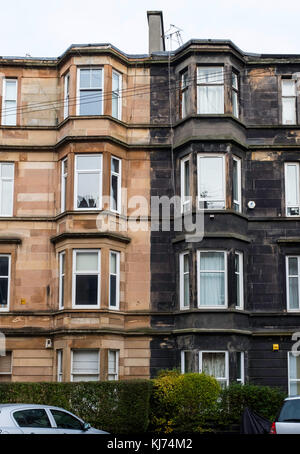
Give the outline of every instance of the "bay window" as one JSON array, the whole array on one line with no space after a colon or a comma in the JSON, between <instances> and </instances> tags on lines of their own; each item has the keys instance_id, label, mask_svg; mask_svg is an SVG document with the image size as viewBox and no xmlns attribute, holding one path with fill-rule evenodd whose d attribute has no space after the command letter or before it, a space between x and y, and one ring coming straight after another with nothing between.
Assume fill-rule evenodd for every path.
<instances>
[{"instance_id":1,"label":"bay window","mask_svg":"<svg viewBox=\"0 0 300 454\"><path fill-rule=\"evenodd\" d=\"M198 252L197 262L198 274L198 308L222 308L227 307L227 274L226 251L206 251L202 250Z\"/></svg>"},{"instance_id":2,"label":"bay window","mask_svg":"<svg viewBox=\"0 0 300 454\"><path fill-rule=\"evenodd\" d=\"M110 207L112 211L120 213L121 211L121 164L122 164L121 160L115 157L111 157L111 190L110 203Z\"/></svg>"},{"instance_id":3,"label":"bay window","mask_svg":"<svg viewBox=\"0 0 300 454\"><path fill-rule=\"evenodd\" d=\"M122 78L121 74L113 70L112 73L112 116L120 120L121 120L122 116L122 99L121 95L122 87Z\"/></svg>"},{"instance_id":4,"label":"bay window","mask_svg":"<svg viewBox=\"0 0 300 454\"><path fill-rule=\"evenodd\" d=\"M100 250L87 249L73 250L73 308L79 308L92 309L100 307Z\"/></svg>"},{"instance_id":5,"label":"bay window","mask_svg":"<svg viewBox=\"0 0 300 454\"><path fill-rule=\"evenodd\" d=\"M70 74L66 74L64 78L64 119L66 119L69 115L69 96L70 78Z\"/></svg>"},{"instance_id":6,"label":"bay window","mask_svg":"<svg viewBox=\"0 0 300 454\"><path fill-rule=\"evenodd\" d=\"M299 163L285 163L285 193L286 215L289 216L299 216L300 214L299 180Z\"/></svg>"},{"instance_id":7,"label":"bay window","mask_svg":"<svg viewBox=\"0 0 300 454\"><path fill-rule=\"evenodd\" d=\"M233 207L235 211L240 212L241 212L241 159L237 158L238 157L233 157Z\"/></svg>"},{"instance_id":8,"label":"bay window","mask_svg":"<svg viewBox=\"0 0 300 454\"><path fill-rule=\"evenodd\" d=\"M286 281L287 297L287 307L288 311L300 311L300 298L299 300L300 292L300 256L286 256L286 275L287 283Z\"/></svg>"},{"instance_id":9,"label":"bay window","mask_svg":"<svg viewBox=\"0 0 300 454\"><path fill-rule=\"evenodd\" d=\"M233 115L237 118L239 118L239 86L238 75L234 72L232 72L232 111Z\"/></svg>"},{"instance_id":10,"label":"bay window","mask_svg":"<svg viewBox=\"0 0 300 454\"><path fill-rule=\"evenodd\" d=\"M190 305L190 285L189 280L190 282L189 274L190 276L189 269L189 253L188 252L180 254L179 259L179 263L180 285L180 293L179 291L180 299L180 309L188 309Z\"/></svg>"},{"instance_id":11,"label":"bay window","mask_svg":"<svg viewBox=\"0 0 300 454\"><path fill-rule=\"evenodd\" d=\"M203 203L205 209L213 209L217 210L221 209L225 209L225 155L205 154L198 154L197 172L198 180L198 201L200 209Z\"/></svg>"},{"instance_id":12,"label":"bay window","mask_svg":"<svg viewBox=\"0 0 300 454\"><path fill-rule=\"evenodd\" d=\"M78 72L77 105L77 115L102 115L103 111L103 68L93 67L91 68L79 68Z\"/></svg>"},{"instance_id":13,"label":"bay window","mask_svg":"<svg viewBox=\"0 0 300 454\"><path fill-rule=\"evenodd\" d=\"M197 110L198 114L224 114L224 74L223 67L211 66L213 67L197 67Z\"/></svg>"},{"instance_id":14,"label":"bay window","mask_svg":"<svg viewBox=\"0 0 300 454\"><path fill-rule=\"evenodd\" d=\"M17 121L17 79L13 79L5 78L3 81L2 104L2 125L15 126Z\"/></svg>"},{"instance_id":15,"label":"bay window","mask_svg":"<svg viewBox=\"0 0 300 454\"><path fill-rule=\"evenodd\" d=\"M235 252L234 258L235 264L235 275L236 297L236 308L241 309L243 309L244 298L243 273L243 253L241 252Z\"/></svg>"},{"instance_id":16,"label":"bay window","mask_svg":"<svg viewBox=\"0 0 300 454\"><path fill-rule=\"evenodd\" d=\"M109 271L110 275L109 282L109 309L119 309L120 297L120 253L115 251L110 251L110 267Z\"/></svg>"},{"instance_id":17,"label":"bay window","mask_svg":"<svg viewBox=\"0 0 300 454\"><path fill-rule=\"evenodd\" d=\"M102 154L95 154L93 155L77 155L75 158L75 190L74 199L75 209L79 210L94 209L101 209L102 203Z\"/></svg>"}]
</instances>

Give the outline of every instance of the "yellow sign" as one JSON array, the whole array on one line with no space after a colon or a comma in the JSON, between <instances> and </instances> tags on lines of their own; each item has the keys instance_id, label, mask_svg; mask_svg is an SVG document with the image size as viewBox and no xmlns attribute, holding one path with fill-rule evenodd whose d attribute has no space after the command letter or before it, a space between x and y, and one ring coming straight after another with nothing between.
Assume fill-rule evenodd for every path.
<instances>
[{"instance_id":1,"label":"yellow sign","mask_svg":"<svg viewBox=\"0 0 300 454\"><path fill-rule=\"evenodd\" d=\"M279 344L273 344L273 351L278 351L279 349Z\"/></svg>"},{"instance_id":2,"label":"yellow sign","mask_svg":"<svg viewBox=\"0 0 300 454\"><path fill-rule=\"evenodd\" d=\"M26 299L25 298L21 298L21 304L24 305L26 304Z\"/></svg>"}]
</instances>

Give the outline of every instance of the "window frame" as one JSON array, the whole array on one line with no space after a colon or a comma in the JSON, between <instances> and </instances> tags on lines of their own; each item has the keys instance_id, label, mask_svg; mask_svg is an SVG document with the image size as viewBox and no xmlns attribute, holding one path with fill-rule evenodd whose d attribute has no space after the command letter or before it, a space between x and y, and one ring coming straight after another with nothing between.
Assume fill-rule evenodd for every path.
<instances>
[{"instance_id":1,"label":"window frame","mask_svg":"<svg viewBox=\"0 0 300 454\"><path fill-rule=\"evenodd\" d=\"M66 193L67 186L68 168L68 157L67 157L61 160L61 213L62 213L66 211L66 198L67 200ZM65 169L65 168L67 168L66 172Z\"/></svg>"},{"instance_id":2,"label":"window frame","mask_svg":"<svg viewBox=\"0 0 300 454\"><path fill-rule=\"evenodd\" d=\"M180 359L181 361L180 366L181 374L187 373L189 373L185 371L185 354L187 353L191 353L193 356L193 352L192 350L188 350L184 349L185 350L181 350L180 355ZM198 367L199 365L199 360L198 362ZM198 356L198 351L197 354ZM198 371L199 373L199 370Z\"/></svg>"},{"instance_id":3,"label":"window frame","mask_svg":"<svg viewBox=\"0 0 300 454\"><path fill-rule=\"evenodd\" d=\"M56 378L57 382L63 382L63 349L57 349L56 354L57 352L57 365Z\"/></svg>"},{"instance_id":4,"label":"window frame","mask_svg":"<svg viewBox=\"0 0 300 454\"><path fill-rule=\"evenodd\" d=\"M179 289L180 305L180 310L186 310L190 309L190 267L189 252L185 251L179 254L179 283L180 291ZM189 290L189 298L188 305L184 305L185 299L184 300L185 290L184 285L185 281L184 278L186 274L188 274ZM187 255L188 259L188 272L184 272L184 260Z\"/></svg>"},{"instance_id":5,"label":"window frame","mask_svg":"<svg viewBox=\"0 0 300 454\"><path fill-rule=\"evenodd\" d=\"M235 268L234 266L234 271L236 282L236 291L237 289L237 279L239 279L239 291L240 305L235 304L235 308L239 310L243 310L244 308L244 255L242 251L240 251L236 250L234 253L234 257L237 256L239 257L239 272L236 272ZM237 304L237 299L236 302Z\"/></svg>"},{"instance_id":6,"label":"window frame","mask_svg":"<svg viewBox=\"0 0 300 454\"><path fill-rule=\"evenodd\" d=\"M109 309L114 310L119 310L120 308L120 258L121 254L120 251L112 250L110 250L109 253ZM111 275L116 276L116 305L114 306L111 305ZM116 265L117 273L112 273L111 270L111 257L112 253L116 255Z\"/></svg>"},{"instance_id":7,"label":"window frame","mask_svg":"<svg viewBox=\"0 0 300 454\"><path fill-rule=\"evenodd\" d=\"M245 384L245 353L242 351L237 351L236 354L240 354L241 355L240 370L240 377L242 378L238 378L236 379L237 383L241 384L241 385Z\"/></svg>"},{"instance_id":8,"label":"window frame","mask_svg":"<svg viewBox=\"0 0 300 454\"><path fill-rule=\"evenodd\" d=\"M240 90L239 83L239 75L237 71L233 70L232 71L231 89L232 97L232 114L235 118L239 119L240 115L239 108L239 94ZM234 81L234 77L236 77L236 86L235 88ZM237 112L235 112L235 101L234 101L236 98L236 106Z\"/></svg>"},{"instance_id":9,"label":"window frame","mask_svg":"<svg viewBox=\"0 0 300 454\"><path fill-rule=\"evenodd\" d=\"M188 68L185 68L180 74L180 115L181 119L185 118L188 114L187 109L188 102L187 101L189 84L188 81Z\"/></svg>"},{"instance_id":10,"label":"window frame","mask_svg":"<svg viewBox=\"0 0 300 454\"><path fill-rule=\"evenodd\" d=\"M65 298L65 286L66 266L66 253L65 251L61 251L60 253L59 251L59 310L63 310L64 308L64 299L66 299L61 297L64 296ZM64 270L62 273L62 268L63 260L64 258Z\"/></svg>"},{"instance_id":11,"label":"window frame","mask_svg":"<svg viewBox=\"0 0 300 454\"><path fill-rule=\"evenodd\" d=\"M87 249L83 249L77 248L73 250L72 276L72 309L99 309L101 305L101 249L93 248ZM76 304L76 275L98 275L97 284L98 285L97 292L97 305L84 305ZM98 258L97 262L98 266L98 270L97 273L91 271L77 272L76 273L77 253L88 252L94 252L98 254Z\"/></svg>"},{"instance_id":12,"label":"window frame","mask_svg":"<svg viewBox=\"0 0 300 454\"><path fill-rule=\"evenodd\" d=\"M122 91L122 85L123 81L122 74L114 69L112 69L112 104L113 102L113 95L115 94L118 98L117 107L118 105L118 112L117 116L113 115L113 109L111 113L113 118L117 118L116 119L121 121L122 119L122 95L121 97ZM119 89L117 90L113 90L113 76L114 74L118 76L119 80Z\"/></svg>"},{"instance_id":13,"label":"window frame","mask_svg":"<svg viewBox=\"0 0 300 454\"><path fill-rule=\"evenodd\" d=\"M0 304L0 312L9 312L10 310L10 295L11 277L11 254L0 253L0 257L8 257L8 276L0 276L0 278L7 278L7 303L4 308L3 306L2 308Z\"/></svg>"},{"instance_id":14,"label":"window frame","mask_svg":"<svg viewBox=\"0 0 300 454\"><path fill-rule=\"evenodd\" d=\"M225 87L224 66L222 65L209 66L205 65L198 65L197 68L197 76L196 80L197 90L196 89L197 97L197 114L200 115L224 115L225 111ZM221 86L223 89L222 93L223 95L222 111L218 112L201 112L201 107L199 91L201 86L207 87L216 86ZM211 74L218 74L217 70L220 69L222 70L222 83L215 82L199 82L200 77L199 73L201 69L211 69L213 70Z\"/></svg>"},{"instance_id":15,"label":"window frame","mask_svg":"<svg viewBox=\"0 0 300 454\"><path fill-rule=\"evenodd\" d=\"M223 378L219 377L215 377L218 382L222 381L226 381L226 386L230 385L229 384L229 356L228 351L224 350L201 350L198 352L199 356L199 373L202 373L202 366L203 362L202 357L203 353L212 353L210 354L217 353L221 353L225 354L225 377Z\"/></svg>"},{"instance_id":16,"label":"window frame","mask_svg":"<svg viewBox=\"0 0 300 454\"><path fill-rule=\"evenodd\" d=\"M102 153L88 154L80 153L75 155L74 166L74 210L79 211L98 211L102 210L103 194L102 190L103 184L103 157ZM77 207L78 189L78 175L82 173L88 174L89 173L95 173L97 172L99 176L99 207L87 207L79 208ZM77 165L78 157L94 157L96 156L100 157L100 169L88 169L80 170L82 169L77 170Z\"/></svg>"},{"instance_id":17,"label":"window frame","mask_svg":"<svg viewBox=\"0 0 300 454\"><path fill-rule=\"evenodd\" d=\"M284 165L284 177L285 181L284 185L285 189L285 215L288 217L299 217L300 215L300 169L299 162L285 162ZM287 196L288 192L287 189L287 185L288 179L287 170L289 166L295 166L296 170L296 189L298 202L298 206L290 206L288 205ZM290 214L289 215L288 210L292 208L298 208L299 212L299 214Z\"/></svg>"},{"instance_id":18,"label":"window frame","mask_svg":"<svg viewBox=\"0 0 300 454\"><path fill-rule=\"evenodd\" d=\"M17 126L17 118L18 98L18 78L14 77L5 77L4 79L3 77L2 92L2 102L1 121L1 125L4 126ZM15 110L15 114L12 109L12 111L15 116L14 122L12 123L7 123L7 120L10 115L6 113L6 109L5 105L7 101L6 96L6 82L9 81L15 81L16 85L15 91L16 89Z\"/></svg>"},{"instance_id":19,"label":"window frame","mask_svg":"<svg viewBox=\"0 0 300 454\"><path fill-rule=\"evenodd\" d=\"M70 88L70 73L68 72L64 77L64 114L63 116L64 120L69 117L69 112Z\"/></svg>"},{"instance_id":20,"label":"window frame","mask_svg":"<svg viewBox=\"0 0 300 454\"><path fill-rule=\"evenodd\" d=\"M185 213L190 211L191 209L191 197L192 199L191 192L191 164L190 155L188 155L181 159L180 164L180 182L181 188L180 186L181 206L181 213ZM186 176L185 171L185 167L188 162L189 185L189 195L185 194L186 179L185 176Z\"/></svg>"},{"instance_id":21,"label":"window frame","mask_svg":"<svg viewBox=\"0 0 300 454\"><path fill-rule=\"evenodd\" d=\"M296 80L291 77L282 77L281 80L281 123L284 125L297 125L297 99ZM290 123L285 121L284 120L284 119L283 99L284 99L290 99L294 98L294 117L295 121ZM283 95L283 82L286 81L293 81L294 83L294 90L295 94L293 96L289 95Z\"/></svg>"},{"instance_id":22,"label":"window frame","mask_svg":"<svg viewBox=\"0 0 300 454\"><path fill-rule=\"evenodd\" d=\"M71 350L71 360L70 377L70 381L73 382L74 382L74 375L85 375L89 376L94 375L98 375L98 380L90 380L93 381L100 381L100 374L101 370L100 359L100 349L94 348L87 349L81 348L83 349L78 348L74 348L72 349ZM92 352L90 351L97 352L97 361L98 367L97 374L77 374L73 372L74 358L74 351L87 352Z\"/></svg>"},{"instance_id":23,"label":"window frame","mask_svg":"<svg viewBox=\"0 0 300 454\"><path fill-rule=\"evenodd\" d=\"M233 163L236 162L237 164L237 185L238 199L234 199L234 190L233 192L234 184L234 170L232 170L232 196L233 208L235 212L241 213L242 211L242 203L241 174L242 176L241 167L242 159L236 156L233 156ZM238 209L234 208L237 204Z\"/></svg>"},{"instance_id":24,"label":"window frame","mask_svg":"<svg viewBox=\"0 0 300 454\"><path fill-rule=\"evenodd\" d=\"M13 217L14 199L14 193L15 173L15 164L16 163L12 162L1 161L0 164L0 218L3 217ZM12 194L11 200L12 198L11 208L9 213L3 213L2 215L2 197L3 187L2 182L4 181L12 181ZM12 167L12 177L2 177L2 165L11 165Z\"/></svg>"},{"instance_id":25,"label":"window frame","mask_svg":"<svg viewBox=\"0 0 300 454\"><path fill-rule=\"evenodd\" d=\"M115 381L119 380L119 362L120 350L114 349L109 349L107 359L108 357L107 372L107 377L108 381ZM115 373L110 373L109 362L109 357L110 353L115 353ZM111 378L109 377L113 375L116 377L112 378Z\"/></svg>"},{"instance_id":26,"label":"window frame","mask_svg":"<svg viewBox=\"0 0 300 454\"><path fill-rule=\"evenodd\" d=\"M207 154L209 153L198 153L197 156L197 207L201 208L200 204L208 201L215 202L224 202L224 208L204 208L204 210L209 211L222 211L226 210L226 168L225 164L226 160L226 154L213 153ZM223 183L222 188L223 194L223 199L208 199L200 196L200 165L201 159L212 159L214 158L222 158L222 171Z\"/></svg>"},{"instance_id":27,"label":"window frame","mask_svg":"<svg viewBox=\"0 0 300 454\"><path fill-rule=\"evenodd\" d=\"M87 65L89 66L85 66L77 67L77 90L76 115L79 116L102 116L104 111L104 67L102 66L94 65L96 66L91 65L91 66ZM100 92L101 106L101 113L95 115L93 114L80 114L80 92L82 91L86 91L88 90L98 91ZM101 88L97 87L98 88L80 88L80 71L83 70L88 70L86 69L93 70L101 70Z\"/></svg>"},{"instance_id":28,"label":"window frame","mask_svg":"<svg viewBox=\"0 0 300 454\"><path fill-rule=\"evenodd\" d=\"M287 255L286 258L286 288L287 308L287 312L295 313L300 312L300 255L297 255L293 254L291 255ZM289 282L289 278L291 277L297 277L298 281L298 308L296 309L291 309L290 306L290 301ZM289 258L297 258L298 275L289 275Z\"/></svg>"},{"instance_id":29,"label":"window frame","mask_svg":"<svg viewBox=\"0 0 300 454\"><path fill-rule=\"evenodd\" d=\"M227 265L228 257L228 251L224 250L208 249L198 249L197 252L197 307L202 310L211 309L220 310L228 308L228 263ZM211 270L207 271L202 269L202 272L209 272L214 273L216 272L224 274L224 305L217 305L213 306L207 305L201 305L200 302L201 297L200 284L201 279L200 278L201 271L200 266L201 253L208 253L215 252L224 254L224 271L218 271L220 270L215 271Z\"/></svg>"},{"instance_id":30,"label":"window frame","mask_svg":"<svg viewBox=\"0 0 300 454\"><path fill-rule=\"evenodd\" d=\"M115 156L111 156L110 166L110 209L112 212L120 214L121 213L122 193L121 195L122 187L122 159L119 158ZM118 180L117 189L118 187L117 202L117 209L113 208L112 187L112 180L113 176L116 176ZM113 160L117 160L119 163L119 173L112 171L112 164Z\"/></svg>"}]
</instances>

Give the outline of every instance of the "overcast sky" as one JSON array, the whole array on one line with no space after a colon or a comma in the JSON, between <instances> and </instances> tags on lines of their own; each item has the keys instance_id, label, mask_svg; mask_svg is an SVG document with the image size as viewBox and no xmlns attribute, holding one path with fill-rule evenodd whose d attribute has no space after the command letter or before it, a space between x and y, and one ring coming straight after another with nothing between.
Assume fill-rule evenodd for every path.
<instances>
[{"instance_id":1,"label":"overcast sky","mask_svg":"<svg viewBox=\"0 0 300 454\"><path fill-rule=\"evenodd\" d=\"M62 54L71 43L110 43L127 53L148 53L148 30L146 10L163 10L165 29L166 31L172 23L181 29L183 42L193 38L204 39L231 39L238 47L247 52L264 53L300 53L300 29L299 25L300 9L300 0L290 0L286 2L279 0L46 0L23 0L1 1L0 56L24 56L28 54L35 57L56 57ZM178 47L173 43L173 48Z\"/></svg>"}]
</instances>

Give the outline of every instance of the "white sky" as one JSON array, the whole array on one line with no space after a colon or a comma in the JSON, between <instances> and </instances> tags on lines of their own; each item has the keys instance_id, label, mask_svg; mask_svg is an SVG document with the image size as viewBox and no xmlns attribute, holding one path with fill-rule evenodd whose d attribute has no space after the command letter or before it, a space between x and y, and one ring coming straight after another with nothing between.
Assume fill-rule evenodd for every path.
<instances>
[{"instance_id":1,"label":"white sky","mask_svg":"<svg viewBox=\"0 0 300 454\"><path fill-rule=\"evenodd\" d=\"M1 0L0 52L1 56L24 56L28 54L34 57L58 57L73 43L105 43L109 42L125 52L135 54L148 52L148 28L146 10L163 10L165 30L169 29L171 23L182 29L183 43L193 38L202 39L231 39L238 47L247 52L264 53L300 53L300 29L299 25L300 9L300 0L290 0L286 2L280 0L77 0L17 0L11 1Z\"/></svg>"}]
</instances>

